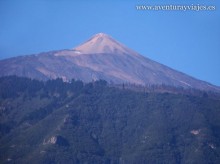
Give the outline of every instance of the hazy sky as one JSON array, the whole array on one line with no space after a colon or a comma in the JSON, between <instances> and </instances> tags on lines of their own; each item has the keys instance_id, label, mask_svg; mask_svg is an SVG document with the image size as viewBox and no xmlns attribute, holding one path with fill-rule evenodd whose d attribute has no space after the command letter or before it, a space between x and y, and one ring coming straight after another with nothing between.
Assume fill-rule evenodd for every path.
<instances>
[{"instance_id":1,"label":"hazy sky","mask_svg":"<svg viewBox=\"0 0 220 164\"><path fill-rule=\"evenodd\" d=\"M220 4L219 0L177 0L173 1L169 0L0 0L0 59L3 59L15 56L38 53L52 50L67 49L75 47L85 41L93 35L100 32L107 33L120 42L126 45L132 49L149 58L200 79L220 86ZM170 5L174 4L183 5L214 5L217 10L211 11L152 11L136 10L136 5Z\"/></svg>"}]
</instances>

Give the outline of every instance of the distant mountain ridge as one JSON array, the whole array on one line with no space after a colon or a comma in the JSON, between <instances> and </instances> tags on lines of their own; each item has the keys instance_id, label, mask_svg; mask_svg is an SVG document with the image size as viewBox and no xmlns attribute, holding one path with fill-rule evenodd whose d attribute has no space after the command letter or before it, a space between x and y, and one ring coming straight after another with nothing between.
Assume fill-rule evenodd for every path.
<instances>
[{"instance_id":1,"label":"distant mountain ridge","mask_svg":"<svg viewBox=\"0 0 220 164\"><path fill-rule=\"evenodd\" d=\"M115 40L110 36L103 33L100 33L95 35L90 39L84 43L73 49L67 50L52 51L35 55L24 56L11 58L0 61L0 76L14 75L27 77L35 79L45 80L50 79L61 78L66 81L73 79L78 79L85 82L89 82L100 79L104 79L110 83L130 83L140 85L159 85L163 84L177 87L192 88L203 90L207 90L220 92L220 87L211 84L197 79L163 65L143 56L132 50Z\"/></svg>"}]
</instances>

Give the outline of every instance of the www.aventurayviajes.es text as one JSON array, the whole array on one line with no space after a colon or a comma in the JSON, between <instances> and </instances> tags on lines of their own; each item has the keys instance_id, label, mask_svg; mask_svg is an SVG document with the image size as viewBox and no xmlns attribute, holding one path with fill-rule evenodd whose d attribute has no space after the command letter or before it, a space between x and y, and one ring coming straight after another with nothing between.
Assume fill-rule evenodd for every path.
<instances>
[{"instance_id":1,"label":"www.aventurayviajes.es text","mask_svg":"<svg viewBox=\"0 0 220 164\"><path fill-rule=\"evenodd\" d=\"M216 10L216 6L212 5L199 5L201 4L193 5L195 4L187 5L178 5L174 4L164 5L151 5L145 4L147 5L136 5L136 10L144 10L161 11L212 11Z\"/></svg>"}]
</instances>

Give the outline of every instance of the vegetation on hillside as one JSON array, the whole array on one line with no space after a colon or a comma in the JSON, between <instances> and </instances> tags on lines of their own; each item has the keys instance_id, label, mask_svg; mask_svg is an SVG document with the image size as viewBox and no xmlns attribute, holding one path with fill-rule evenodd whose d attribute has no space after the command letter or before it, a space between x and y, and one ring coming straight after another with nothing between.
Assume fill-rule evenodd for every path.
<instances>
[{"instance_id":1,"label":"vegetation on hillside","mask_svg":"<svg viewBox=\"0 0 220 164\"><path fill-rule=\"evenodd\" d=\"M109 87L106 82L102 80L91 83L85 84L80 81L63 82L61 79L51 80L44 82L13 76L0 78L0 163L113 163L220 163L220 100L216 97L210 96L202 92L202 96L197 96L197 94L182 94L183 92L165 92L145 91L139 92L122 87L121 89L113 87Z\"/></svg>"}]
</instances>

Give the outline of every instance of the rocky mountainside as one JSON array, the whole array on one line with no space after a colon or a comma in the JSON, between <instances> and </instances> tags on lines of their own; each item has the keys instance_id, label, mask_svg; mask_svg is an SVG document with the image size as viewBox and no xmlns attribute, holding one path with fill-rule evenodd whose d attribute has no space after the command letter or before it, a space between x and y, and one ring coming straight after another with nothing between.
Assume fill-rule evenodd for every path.
<instances>
[{"instance_id":1,"label":"rocky mountainside","mask_svg":"<svg viewBox=\"0 0 220 164\"><path fill-rule=\"evenodd\" d=\"M73 79L78 79L85 82L89 82L100 79L104 79L110 83L129 83L141 85L159 85L163 84L177 87L192 88L203 90L220 91L220 87L215 86L203 81L197 79L163 65L141 55L118 42L111 37L102 33L100 33L95 35L90 39L84 43L73 49L47 52L33 55L16 57L3 60L0 61L0 76L13 75L28 77L41 80L54 79L59 77L67 81Z\"/></svg>"}]
</instances>

